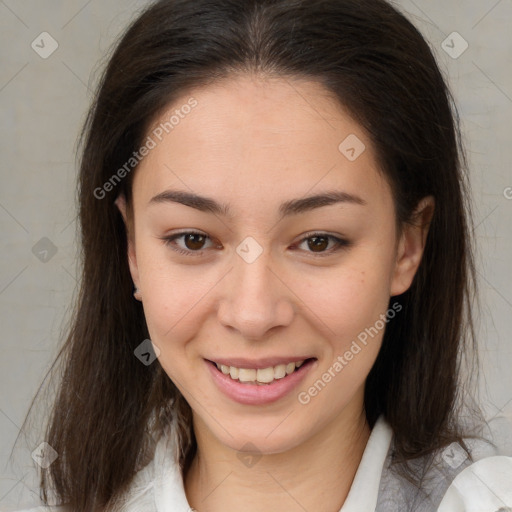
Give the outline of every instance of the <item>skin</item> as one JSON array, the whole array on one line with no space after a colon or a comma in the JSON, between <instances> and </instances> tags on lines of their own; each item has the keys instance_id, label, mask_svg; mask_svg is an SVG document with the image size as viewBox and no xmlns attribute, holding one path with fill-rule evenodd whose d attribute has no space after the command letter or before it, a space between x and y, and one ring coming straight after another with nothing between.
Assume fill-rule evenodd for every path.
<instances>
[{"instance_id":1,"label":"skin","mask_svg":"<svg viewBox=\"0 0 512 512\"><path fill-rule=\"evenodd\" d=\"M191 91L175 102L153 125L168 119L170 113L193 96L199 104L143 159L133 179L133 218L121 194L116 202L129 229L128 260L133 281L138 288L152 342L160 349L159 362L190 404L199 452L183 480L188 501L198 512L214 512L241 508L247 512L272 510L338 512L347 495L370 434L363 407L364 383L381 346L383 329L307 404L298 403L297 394L313 385L365 328L372 326L387 310L390 297L408 290L421 259L434 204L431 196L418 203L417 223L405 225L398 234L391 188L379 169L371 141L365 132L317 82L243 75ZM257 357L282 356L315 356L317 360L299 387L274 403L259 406L239 404L224 395L215 385L204 360L217 357ZM367 204L339 203L281 219L277 209L282 202L328 190L344 191L361 197ZM229 205L235 215L230 219L173 202L147 205L151 198L167 189L178 189L206 196ZM304 236L314 230L350 240L351 245L333 252L333 239L316 250ZM349 161L337 148L349 134L355 134L367 148L355 161ZM174 246L200 255L180 255L160 239L186 230L199 231L211 238L187 242L184 236L174 241ZM253 263L247 263L235 250L248 235L256 240L263 252ZM262 458L248 468L237 455L247 441L256 446Z\"/></svg>"}]
</instances>

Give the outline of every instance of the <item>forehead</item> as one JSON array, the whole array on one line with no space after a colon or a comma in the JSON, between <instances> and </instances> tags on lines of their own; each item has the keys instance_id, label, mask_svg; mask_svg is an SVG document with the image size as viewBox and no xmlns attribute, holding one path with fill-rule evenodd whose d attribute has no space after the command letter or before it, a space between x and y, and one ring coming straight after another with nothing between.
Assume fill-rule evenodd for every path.
<instances>
[{"instance_id":1,"label":"forehead","mask_svg":"<svg viewBox=\"0 0 512 512\"><path fill-rule=\"evenodd\" d=\"M167 188L178 188L219 198L226 197L226 203L231 203L234 196L243 204L262 205L261 200L282 202L283 198L305 195L318 189L337 188L353 194L375 196L388 187L379 171L370 139L364 130L320 83L288 78L266 78L247 76L239 76L205 87L192 89L169 105L153 123L147 134L154 141L154 147L141 163L134 179L134 196L143 197L146 202Z\"/></svg>"}]
</instances>

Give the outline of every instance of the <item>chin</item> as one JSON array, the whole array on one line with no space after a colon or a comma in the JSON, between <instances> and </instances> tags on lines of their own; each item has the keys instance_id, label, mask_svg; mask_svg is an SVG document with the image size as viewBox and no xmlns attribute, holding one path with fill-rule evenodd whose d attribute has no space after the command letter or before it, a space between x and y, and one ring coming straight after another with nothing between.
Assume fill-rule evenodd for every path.
<instances>
[{"instance_id":1,"label":"chin","mask_svg":"<svg viewBox=\"0 0 512 512\"><path fill-rule=\"evenodd\" d=\"M223 420L218 423L209 416L205 423L203 418L199 421L221 444L237 451L255 451L261 454L273 454L282 453L295 448L305 442L322 428L319 424L311 422L312 418L318 417L310 411L303 411L300 418L298 408L303 409L299 404L296 410L292 409L265 417L254 415L242 417L238 415L223 415Z\"/></svg>"}]
</instances>

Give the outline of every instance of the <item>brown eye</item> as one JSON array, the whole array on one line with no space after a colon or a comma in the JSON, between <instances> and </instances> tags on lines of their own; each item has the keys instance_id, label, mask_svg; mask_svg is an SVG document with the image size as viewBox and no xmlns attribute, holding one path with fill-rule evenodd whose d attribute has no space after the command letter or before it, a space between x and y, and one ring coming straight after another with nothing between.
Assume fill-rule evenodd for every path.
<instances>
[{"instance_id":1,"label":"brown eye","mask_svg":"<svg viewBox=\"0 0 512 512\"><path fill-rule=\"evenodd\" d=\"M348 240L324 233L311 233L306 235L301 241L298 246L300 246L307 242L307 249L303 249L316 257L328 256L344 248L348 248L352 245ZM334 246L328 248L329 244L332 240Z\"/></svg>"},{"instance_id":2,"label":"brown eye","mask_svg":"<svg viewBox=\"0 0 512 512\"><path fill-rule=\"evenodd\" d=\"M184 240L185 245L187 249L194 251L201 250L203 247L206 237L203 235L195 233L190 233L185 235Z\"/></svg>"},{"instance_id":3,"label":"brown eye","mask_svg":"<svg viewBox=\"0 0 512 512\"><path fill-rule=\"evenodd\" d=\"M321 237L316 236L308 238L308 247L314 252L318 252L318 251L322 252L326 249L329 244L329 240L327 239L330 237Z\"/></svg>"},{"instance_id":4,"label":"brown eye","mask_svg":"<svg viewBox=\"0 0 512 512\"><path fill-rule=\"evenodd\" d=\"M162 239L165 245L168 246L175 251L181 254L193 256L197 256L202 254L205 247L205 242L211 238L204 234L196 232L183 232L167 237L163 237ZM179 240L182 243L178 243Z\"/></svg>"}]
</instances>

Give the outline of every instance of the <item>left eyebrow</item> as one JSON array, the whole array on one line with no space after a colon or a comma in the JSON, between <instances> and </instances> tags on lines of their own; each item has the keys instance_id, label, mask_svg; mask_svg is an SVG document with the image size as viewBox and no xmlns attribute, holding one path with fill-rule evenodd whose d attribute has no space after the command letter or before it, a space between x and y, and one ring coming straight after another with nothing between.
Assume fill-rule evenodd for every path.
<instances>
[{"instance_id":1,"label":"left eyebrow","mask_svg":"<svg viewBox=\"0 0 512 512\"><path fill-rule=\"evenodd\" d=\"M328 206L339 203L346 203L360 205L365 205L368 203L360 197L343 191L334 190L306 197L290 200L281 204L278 211L281 218L288 216L301 214L318 208ZM226 217L233 218L234 216L229 205L218 202L211 198L184 191L176 190L166 190L153 197L148 203L148 205L161 203L172 202L182 204L201 211Z\"/></svg>"}]
</instances>

